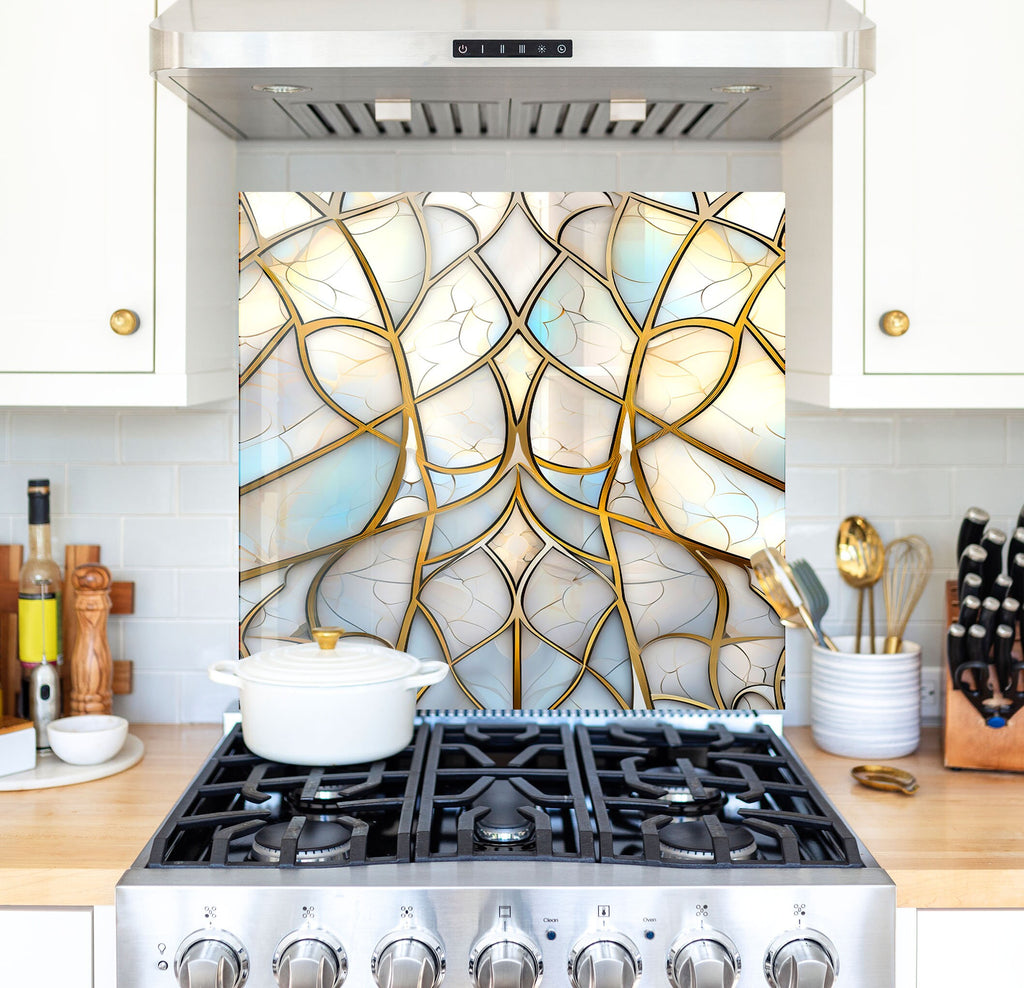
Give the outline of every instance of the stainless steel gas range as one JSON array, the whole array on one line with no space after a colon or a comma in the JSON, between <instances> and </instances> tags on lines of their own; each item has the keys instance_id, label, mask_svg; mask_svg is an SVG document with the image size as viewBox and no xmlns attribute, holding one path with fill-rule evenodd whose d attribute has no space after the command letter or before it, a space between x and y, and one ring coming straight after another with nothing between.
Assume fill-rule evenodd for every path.
<instances>
[{"instance_id":1,"label":"stainless steel gas range","mask_svg":"<svg viewBox=\"0 0 1024 988\"><path fill-rule=\"evenodd\" d=\"M768 985L778 988L829 988L835 981L859 988L886 988L893 984L895 889L766 717L749 712L423 712L409 747L377 763L309 769L266 762L246 749L238 726L229 731L117 888L118 983L123 988L182 985L191 988L337 988L342 984L391 988L571 986L575 988L631 988L636 984L697 988Z\"/></svg>"}]
</instances>

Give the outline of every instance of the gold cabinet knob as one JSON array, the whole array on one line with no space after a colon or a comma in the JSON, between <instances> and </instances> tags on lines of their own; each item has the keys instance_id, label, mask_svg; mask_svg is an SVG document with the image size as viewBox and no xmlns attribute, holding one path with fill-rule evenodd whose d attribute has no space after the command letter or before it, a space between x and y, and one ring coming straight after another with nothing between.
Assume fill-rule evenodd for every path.
<instances>
[{"instance_id":1,"label":"gold cabinet knob","mask_svg":"<svg viewBox=\"0 0 1024 988\"><path fill-rule=\"evenodd\" d=\"M904 312L900 310L891 310L883 314L881 321L881 328L888 335L895 337L901 336L908 331L910 324L909 316Z\"/></svg>"},{"instance_id":2,"label":"gold cabinet knob","mask_svg":"<svg viewBox=\"0 0 1024 988\"><path fill-rule=\"evenodd\" d=\"M324 627L320 627L312 629L312 635L321 650L333 650L344 629L337 627L330 628Z\"/></svg>"},{"instance_id":3,"label":"gold cabinet knob","mask_svg":"<svg viewBox=\"0 0 1024 988\"><path fill-rule=\"evenodd\" d=\"M126 309L118 309L110 316L110 327L116 334L124 336L131 335L139 328L140 322L138 315L133 311Z\"/></svg>"}]
</instances>

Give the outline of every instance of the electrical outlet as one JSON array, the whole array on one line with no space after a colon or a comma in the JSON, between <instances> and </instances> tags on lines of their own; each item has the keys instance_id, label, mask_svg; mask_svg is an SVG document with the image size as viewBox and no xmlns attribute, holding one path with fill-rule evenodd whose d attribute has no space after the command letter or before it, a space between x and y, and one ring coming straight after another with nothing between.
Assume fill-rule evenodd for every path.
<instances>
[{"instance_id":1,"label":"electrical outlet","mask_svg":"<svg viewBox=\"0 0 1024 988\"><path fill-rule=\"evenodd\" d=\"M922 719L936 721L940 718L942 705L941 700L942 681L941 674L942 670L935 668L922 668L921 674L920 710Z\"/></svg>"}]
</instances>

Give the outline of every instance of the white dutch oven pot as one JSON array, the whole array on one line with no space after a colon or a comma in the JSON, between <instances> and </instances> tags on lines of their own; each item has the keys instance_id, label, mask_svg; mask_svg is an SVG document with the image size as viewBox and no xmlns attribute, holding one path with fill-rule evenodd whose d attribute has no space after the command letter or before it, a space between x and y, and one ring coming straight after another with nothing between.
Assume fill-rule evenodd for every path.
<instances>
[{"instance_id":1,"label":"white dutch oven pot","mask_svg":"<svg viewBox=\"0 0 1024 988\"><path fill-rule=\"evenodd\" d=\"M417 689L441 681L449 671L446 662L422 661L409 654L382 646L360 643L338 643L341 629L318 629L313 633L318 642L285 646L253 654L243 659L217 662L207 669L211 680L239 688L243 738L253 752L270 760L303 766L325 766L361 763L394 754L406 746L412 738Z\"/></svg>"}]
</instances>

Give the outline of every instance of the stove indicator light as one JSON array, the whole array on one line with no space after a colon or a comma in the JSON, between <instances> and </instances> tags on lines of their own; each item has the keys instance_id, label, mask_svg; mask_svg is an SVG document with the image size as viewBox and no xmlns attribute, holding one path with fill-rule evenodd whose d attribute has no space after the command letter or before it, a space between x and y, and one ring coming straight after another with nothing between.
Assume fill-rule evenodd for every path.
<instances>
[{"instance_id":1,"label":"stove indicator light","mask_svg":"<svg viewBox=\"0 0 1024 988\"><path fill-rule=\"evenodd\" d=\"M162 971L166 971L168 968L168 962L165 960L160 960L157 964L158 970Z\"/></svg>"},{"instance_id":2,"label":"stove indicator light","mask_svg":"<svg viewBox=\"0 0 1024 988\"><path fill-rule=\"evenodd\" d=\"M557 932L553 929L548 929L546 932L546 938L550 941L555 940L557 936Z\"/></svg>"},{"instance_id":3,"label":"stove indicator light","mask_svg":"<svg viewBox=\"0 0 1024 988\"><path fill-rule=\"evenodd\" d=\"M644 931L644 935L645 939L649 940L653 940L655 937L655 933L653 929L648 929Z\"/></svg>"}]
</instances>

